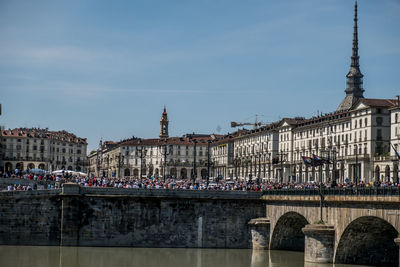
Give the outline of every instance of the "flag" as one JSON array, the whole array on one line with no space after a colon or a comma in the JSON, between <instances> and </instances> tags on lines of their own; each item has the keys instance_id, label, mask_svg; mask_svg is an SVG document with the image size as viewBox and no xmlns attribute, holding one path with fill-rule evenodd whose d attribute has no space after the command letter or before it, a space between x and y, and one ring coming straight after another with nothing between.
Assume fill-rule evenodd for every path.
<instances>
[{"instance_id":1,"label":"flag","mask_svg":"<svg viewBox=\"0 0 400 267\"><path fill-rule=\"evenodd\" d=\"M324 162L322 158L321 159L318 155L314 155L313 153L313 158L314 166L320 166L324 164Z\"/></svg>"},{"instance_id":2,"label":"flag","mask_svg":"<svg viewBox=\"0 0 400 267\"><path fill-rule=\"evenodd\" d=\"M393 145L392 143L391 145L394 151L396 156L397 156L398 160L400 160L400 155L398 151L397 151Z\"/></svg>"},{"instance_id":3,"label":"flag","mask_svg":"<svg viewBox=\"0 0 400 267\"><path fill-rule=\"evenodd\" d=\"M304 162L307 167L312 166L313 166L313 158L305 156L302 156L302 158Z\"/></svg>"}]
</instances>

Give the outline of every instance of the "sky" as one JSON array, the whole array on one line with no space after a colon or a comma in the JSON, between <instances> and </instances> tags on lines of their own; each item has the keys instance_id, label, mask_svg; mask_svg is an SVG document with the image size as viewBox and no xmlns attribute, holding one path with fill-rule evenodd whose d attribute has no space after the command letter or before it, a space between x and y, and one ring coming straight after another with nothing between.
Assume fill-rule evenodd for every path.
<instances>
[{"instance_id":1,"label":"sky","mask_svg":"<svg viewBox=\"0 0 400 267\"><path fill-rule=\"evenodd\" d=\"M26 1L0 0L0 102L2 106L0 125L6 128L37 127L68 131L88 139L88 152L97 147L100 139L116 141L130 137L155 138L159 135L161 114L165 105L168 111L170 136L180 136L187 133L214 133L223 134L234 131L229 122L254 122L256 118L266 124L287 117L308 117L335 111L345 95L345 76L349 70L352 40L354 0L289 0L281 1L259 0L146 0L136 1L68 0ZM359 48L361 70L364 75L364 96L370 98L395 98L400 92L400 0L360 0L358 4Z\"/></svg>"}]
</instances>

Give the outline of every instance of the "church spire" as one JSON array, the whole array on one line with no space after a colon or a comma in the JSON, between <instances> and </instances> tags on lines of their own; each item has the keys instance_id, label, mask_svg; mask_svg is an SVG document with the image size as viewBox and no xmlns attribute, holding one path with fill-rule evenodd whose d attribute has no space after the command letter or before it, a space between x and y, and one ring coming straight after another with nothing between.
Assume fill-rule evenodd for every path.
<instances>
[{"instance_id":1,"label":"church spire","mask_svg":"<svg viewBox=\"0 0 400 267\"><path fill-rule=\"evenodd\" d=\"M358 23L357 10L357 0L355 1L354 14L353 39L351 60L350 69L346 76L347 80L346 85L347 83L346 91L345 89L346 96L338 108L338 110L345 110L350 109L355 102L360 98L364 98L363 93L364 92L363 85L363 75L360 70L358 50L358 28L357 21Z\"/></svg>"}]
</instances>

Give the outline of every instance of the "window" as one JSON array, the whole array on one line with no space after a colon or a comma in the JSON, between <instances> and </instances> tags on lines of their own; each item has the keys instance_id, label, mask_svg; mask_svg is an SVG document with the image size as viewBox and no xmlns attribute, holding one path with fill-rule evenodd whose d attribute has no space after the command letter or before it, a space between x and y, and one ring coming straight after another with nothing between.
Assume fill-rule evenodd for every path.
<instances>
[{"instance_id":1,"label":"window","mask_svg":"<svg viewBox=\"0 0 400 267\"><path fill-rule=\"evenodd\" d=\"M382 117L377 117L376 120L377 125L380 126L382 125L383 119Z\"/></svg>"},{"instance_id":2,"label":"window","mask_svg":"<svg viewBox=\"0 0 400 267\"><path fill-rule=\"evenodd\" d=\"M377 129L377 140L382 140L382 130L381 129Z\"/></svg>"},{"instance_id":3,"label":"window","mask_svg":"<svg viewBox=\"0 0 400 267\"><path fill-rule=\"evenodd\" d=\"M33 146L33 150L36 151L37 150L37 146L35 146L37 145Z\"/></svg>"}]
</instances>

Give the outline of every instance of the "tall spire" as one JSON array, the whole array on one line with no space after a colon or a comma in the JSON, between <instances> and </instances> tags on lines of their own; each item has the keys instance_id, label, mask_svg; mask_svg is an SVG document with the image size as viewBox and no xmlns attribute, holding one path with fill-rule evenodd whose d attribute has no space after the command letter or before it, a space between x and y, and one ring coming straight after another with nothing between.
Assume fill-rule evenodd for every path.
<instances>
[{"instance_id":1,"label":"tall spire","mask_svg":"<svg viewBox=\"0 0 400 267\"><path fill-rule=\"evenodd\" d=\"M359 64L358 47L358 29L357 20L358 22L357 15L357 0L355 3L354 13L354 17L353 36L353 43L352 50L351 63L351 67L358 68L359 68Z\"/></svg>"},{"instance_id":2,"label":"tall spire","mask_svg":"<svg viewBox=\"0 0 400 267\"><path fill-rule=\"evenodd\" d=\"M358 28L357 21L358 23L357 10L357 0L355 1L354 14L353 39L352 48L352 52L350 70L346 76L347 80L347 87L345 91L346 95L345 99L342 102L338 108L338 110L345 110L350 109L355 102L360 98L364 98L363 93L364 92L363 85L363 75L360 70L358 50Z\"/></svg>"}]
</instances>

